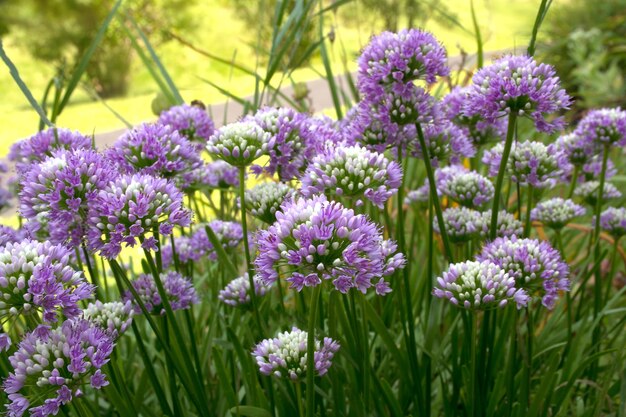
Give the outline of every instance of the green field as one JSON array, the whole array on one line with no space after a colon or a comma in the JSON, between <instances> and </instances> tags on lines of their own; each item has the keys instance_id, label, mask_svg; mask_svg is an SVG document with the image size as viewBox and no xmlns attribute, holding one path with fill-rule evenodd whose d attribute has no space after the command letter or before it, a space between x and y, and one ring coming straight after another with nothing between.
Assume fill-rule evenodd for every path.
<instances>
[{"instance_id":1,"label":"green field","mask_svg":"<svg viewBox=\"0 0 626 417\"><path fill-rule=\"evenodd\" d=\"M157 51L186 100L200 99L207 103L225 102L225 97L215 89L198 78L205 78L239 95L247 95L253 91L253 78L237 71L231 72L229 66L212 61L173 41L157 47ZM255 33L238 20L226 0L197 3L194 15L199 16L197 30L187 38L198 47L229 60L233 58L240 64L253 68L255 59L249 43L254 42ZM476 8L485 44L485 50L497 50L514 46L524 51L540 0L500 0L486 1L476 0ZM4 97L0 104L0 155L5 155L12 142L36 131L38 118L13 82L4 66L0 74L0 89ZM72 101L59 119L58 125L89 133L110 131L125 126L102 103L90 100L85 92L77 89ZM352 18L360 24L345 24L345 13L360 13L358 4L348 4L326 24L334 26L337 38L330 51L337 73L343 70L341 57L344 47L352 63L363 44L365 44L379 23ZM159 88L137 58L132 71L132 86L128 97L109 100L108 104L130 122L135 123L154 118L149 105ZM468 53L475 52L469 0L445 0L451 10L455 12L463 28L452 25L444 27L437 24L426 25L447 46L450 55L458 55L460 46ZM4 40L6 51L20 71L22 77L37 99L41 97L48 81L54 73L54 67L34 60L9 38ZM296 82L317 78L323 66L314 60L311 68L299 69L294 76Z\"/></svg>"}]
</instances>

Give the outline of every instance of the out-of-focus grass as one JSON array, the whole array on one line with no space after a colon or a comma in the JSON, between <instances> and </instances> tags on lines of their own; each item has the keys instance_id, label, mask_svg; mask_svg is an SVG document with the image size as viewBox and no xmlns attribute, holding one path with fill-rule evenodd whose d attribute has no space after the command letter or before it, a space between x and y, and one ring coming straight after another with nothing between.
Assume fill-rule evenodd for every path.
<instances>
[{"instance_id":1,"label":"out-of-focus grass","mask_svg":"<svg viewBox=\"0 0 626 417\"><path fill-rule=\"evenodd\" d=\"M172 41L157 47L159 55L178 86L185 100L200 99L207 103L218 103L226 100L222 94L198 78L206 78L238 95L244 96L252 93L255 81L249 76L235 70L231 76L229 66L208 59ZM200 16L197 28L189 40L200 48L227 59L235 58L237 62L251 68L255 65L254 53L247 44L253 43L256 35L254 28L247 27L235 17L233 9L224 0L217 2L198 2L195 15ZM527 43L539 0L496 0L486 1L476 0L476 11L480 21L486 51L518 46L523 50ZM36 131L38 119L35 113L28 105L6 69L0 71L0 89L4 98L0 102L0 155L6 154L11 143ZM351 70L355 69L355 58L362 46L377 29L377 23L353 17L363 15L357 3L345 5L334 19L326 20L334 25L338 40L329 49L335 66L334 73L343 72L341 60L343 43ZM58 125L90 133L99 133L125 127L102 103L91 101L85 92L78 90L58 121ZM153 119L150 104L158 89L138 58L133 65L131 86L128 97L108 100L108 104L131 123ZM55 71L51 65L35 61L9 39L5 40L7 52L20 70L22 77L37 99L41 97L46 84ZM475 49L474 40L469 32L456 27L432 23L427 26L447 47L450 55L459 54L459 46L471 54ZM460 23L468 30L472 27L468 0L444 0L456 14ZM318 78L316 71L322 71L321 62L313 60L312 67L296 71L293 81L305 81ZM345 14L352 14L351 19L345 19Z\"/></svg>"}]
</instances>

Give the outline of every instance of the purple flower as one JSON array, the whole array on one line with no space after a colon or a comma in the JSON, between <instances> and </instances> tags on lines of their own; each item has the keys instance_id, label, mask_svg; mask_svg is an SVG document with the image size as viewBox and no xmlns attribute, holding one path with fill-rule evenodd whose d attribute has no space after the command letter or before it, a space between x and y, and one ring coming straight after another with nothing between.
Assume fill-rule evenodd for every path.
<instances>
[{"instance_id":1,"label":"purple flower","mask_svg":"<svg viewBox=\"0 0 626 417\"><path fill-rule=\"evenodd\" d=\"M540 203L531 210L531 219L534 220L540 221L545 225L556 230L560 229L575 218L585 215L586 209L569 199L565 200L557 197Z\"/></svg>"},{"instance_id":2,"label":"purple flower","mask_svg":"<svg viewBox=\"0 0 626 417\"><path fill-rule=\"evenodd\" d=\"M42 318L45 323L55 323L58 319L58 315L62 313L67 318L77 317L81 311L78 305L79 301L92 298L94 287L86 282L81 271L74 270L70 265L71 250L63 246L53 245L49 242L42 243L29 240L24 240L18 243L8 243L0 249L0 317L42 313Z\"/></svg>"},{"instance_id":3,"label":"purple flower","mask_svg":"<svg viewBox=\"0 0 626 417\"><path fill-rule=\"evenodd\" d=\"M483 310L505 306L510 302L515 302L518 308L526 306L529 298L525 290L516 286L514 277L496 264L488 261L468 261L461 263L453 264L438 278L432 294L439 298L445 298L453 304L466 309Z\"/></svg>"},{"instance_id":4,"label":"purple flower","mask_svg":"<svg viewBox=\"0 0 626 417\"><path fill-rule=\"evenodd\" d=\"M118 175L113 165L100 154L92 150L80 150L56 152L54 156L45 158L42 162L32 164L30 169L23 177L20 195L21 213L26 219L37 219L43 212L46 216L50 238L53 243L63 244L67 243L78 247L86 234L85 228L87 219L88 205L99 190L103 188Z\"/></svg>"},{"instance_id":5,"label":"purple flower","mask_svg":"<svg viewBox=\"0 0 626 417\"><path fill-rule=\"evenodd\" d=\"M470 87L455 87L452 91L442 98L440 104L440 109L444 117L451 121L456 125L462 129L476 147L495 141L503 140L506 135L507 125L507 121L501 117L491 123L484 120L482 116L474 109L469 106L469 99Z\"/></svg>"},{"instance_id":6,"label":"purple flower","mask_svg":"<svg viewBox=\"0 0 626 417\"><path fill-rule=\"evenodd\" d=\"M556 179L561 176L562 171L567 163L564 154L553 144L547 146L539 142L526 141L513 144L506 168L507 173L513 182L526 186L531 186L535 188L552 188L556 183ZM503 143L499 143L483 154L482 162L488 166L489 176L497 176L502 157L504 147Z\"/></svg>"},{"instance_id":7,"label":"purple flower","mask_svg":"<svg viewBox=\"0 0 626 417\"><path fill-rule=\"evenodd\" d=\"M557 140L556 145L560 152L563 152L567 158L568 162L576 166L581 166L589 161L590 158L594 156L595 152L594 148L585 137L581 136L575 132L574 132L560 136Z\"/></svg>"},{"instance_id":8,"label":"purple flower","mask_svg":"<svg viewBox=\"0 0 626 417\"><path fill-rule=\"evenodd\" d=\"M26 171L31 163L35 163L41 161L47 156L51 156L54 150L67 150L88 149L92 148L92 138L83 135L78 132L73 132L67 129L59 128L51 128L44 131L41 131L29 138L19 141L12 145L8 156L10 160L16 162L16 168L18 172L22 172Z\"/></svg>"},{"instance_id":9,"label":"purple flower","mask_svg":"<svg viewBox=\"0 0 626 417\"><path fill-rule=\"evenodd\" d=\"M459 244L470 241L478 236L480 222L481 220L481 213L475 210L464 207L451 207L444 210L442 214L446 232L451 242ZM437 219L433 219L433 227L435 232L439 234L441 233Z\"/></svg>"},{"instance_id":10,"label":"purple flower","mask_svg":"<svg viewBox=\"0 0 626 417\"><path fill-rule=\"evenodd\" d=\"M538 64L532 57L508 55L497 60L491 65L478 70L474 76L466 112L470 114L477 114L483 117L488 123L495 123L498 118L506 116L512 112L520 116L532 119L537 130L549 133L562 129L564 125L562 118L557 118L551 122L547 121L546 116L569 108L571 101L565 90L561 88L560 81L552 66L545 64Z\"/></svg>"},{"instance_id":11,"label":"purple flower","mask_svg":"<svg viewBox=\"0 0 626 417\"><path fill-rule=\"evenodd\" d=\"M182 175L186 178L182 182L185 184L185 191L204 189L221 189L223 190L239 186L239 173L237 168L232 166L224 161L219 160L207 163L203 162L201 165Z\"/></svg>"},{"instance_id":12,"label":"purple flower","mask_svg":"<svg viewBox=\"0 0 626 417\"><path fill-rule=\"evenodd\" d=\"M199 299L195 289L191 281L183 276L179 273L172 271L160 273L159 277L162 283L169 302L173 311L188 309L194 304L198 303ZM164 315L166 311L153 276L150 274L140 274L131 284L138 294L140 300L145 306L149 313L157 315ZM132 293L128 290L124 294L123 298L125 302L131 301L134 307L135 314L141 314L142 312L138 302L134 297Z\"/></svg>"},{"instance_id":13,"label":"purple flower","mask_svg":"<svg viewBox=\"0 0 626 417\"><path fill-rule=\"evenodd\" d=\"M122 176L111 182L92 199L89 204L87 240L90 250L99 251L101 255L109 259L113 259L121 252L123 242L126 246L134 246L138 241L142 242L142 248L152 250L152 236L157 229L161 235L171 234L172 226L188 226L191 221L191 212L183 207L182 199L184 195L168 180L147 175L134 174Z\"/></svg>"},{"instance_id":14,"label":"purple flower","mask_svg":"<svg viewBox=\"0 0 626 417\"><path fill-rule=\"evenodd\" d=\"M570 287L569 274L569 269L558 251L553 248L548 242L529 239L518 239L514 236L510 238L498 238L484 247L482 252L476 260L493 262L505 270L516 282L518 287L525 289L531 295L537 293L542 294L542 304L549 309L553 309L559 291L569 291Z\"/></svg>"},{"instance_id":15,"label":"purple flower","mask_svg":"<svg viewBox=\"0 0 626 417\"><path fill-rule=\"evenodd\" d=\"M0 225L0 247L2 247L9 243L16 243L26 238L26 233L23 229L17 230L9 226L4 225Z\"/></svg>"},{"instance_id":16,"label":"purple flower","mask_svg":"<svg viewBox=\"0 0 626 417\"><path fill-rule=\"evenodd\" d=\"M626 146L626 112L620 108L605 108L590 111L579 123L574 133L584 139L585 143L592 147L598 152L605 146L613 146L622 147Z\"/></svg>"},{"instance_id":17,"label":"purple flower","mask_svg":"<svg viewBox=\"0 0 626 417\"><path fill-rule=\"evenodd\" d=\"M459 164L462 158L473 157L476 153L476 149L473 144L466 135L465 132L446 119L436 119L434 122L423 125L423 130L424 138L432 165L437 166L441 163L448 161L452 164ZM418 141L414 140L412 144L414 148L412 152L414 157L423 158L421 147Z\"/></svg>"},{"instance_id":18,"label":"purple flower","mask_svg":"<svg viewBox=\"0 0 626 417\"><path fill-rule=\"evenodd\" d=\"M321 194L341 196L357 198L356 205L362 204L361 197L366 198L382 210L385 202L397 192L402 182L402 173L400 165L396 162L388 160L383 154L370 151L358 145L348 147L344 146L330 146L321 154L313 158L309 166L301 179L302 183L301 193L306 197Z\"/></svg>"},{"instance_id":19,"label":"purple flower","mask_svg":"<svg viewBox=\"0 0 626 417\"><path fill-rule=\"evenodd\" d=\"M293 326L292 331L279 333L276 338L263 340L256 345L252 353L262 374L288 378L293 381L299 380L305 376L307 371L307 341L308 333ZM326 374L331 365L334 355L339 349L339 343L329 338L324 338L323 342L315 340L314 362L316 374L321 377Z\"/></svg>"},{"instance_id":20,"label":"purple flower","mask_svg":"<svg viewBox=\"0 0 626 417\"><path fill-rule=\"evenodd\" d=\"M451 166L443 168L437 170L435 174L438 191L461 205L470 208L478 208L487 202L492 200L494 195L494 187L491 181L476 172L467 170L460 166Z\"/></svg>"},{"instance_id":21,"label":"purple flower","mask_svg":"<svg viewBox=\"0 0 626 417\"><path fill-rule=\"evenodd\" d=\"M364 293L371 287L375 287L378 294L387 292L388 288L384 283L375 284L371 281L394 273L395 267L403 267L403 261L388 262L393 255L394 246L385 242L378 227L363 215L356 215L353 210L344 208L340 203L327 201L325 197L320 196L310 199L299 198L285 203L276 214L277 221L266 230L259 231L256 236L256 242L259 254L255 260L255 267L261 279L269 286L279 278L279 269L291 287L299 291L305 286L312 287L330 279L338 291L345 293L354 287Z\"/></svg>"},{"instance_id":22,"label":"purple flower","mask_svg":"<svg viewBox=\"0 0 626 417\"><path fill-rule=\"evenodd\" d=\"M90 303L83 311L83 318L91 322L106 331L115 339L125 332L128 327L132 324L132 320L134 313L131 302L127 301L124 303L118 301L103 303L97 299L94 303Z\"/></svg>"},{"instance_id":23,"label":"purple flower","mask_svg":"<svg viewBox=\"0 0 626 417\"><path fill-rule=\"evenodd\" d=\"M219 292L218 299L224 303L231 306L236 307L248 305L250 302L250 283L247 273L244 276L236 278L228 283L226 287ZM256 276L253 278L255 290L257 297L265 295L269 288Z\"/></svg>"},{"instance_id":24,"label":"purple flower","mask_svg":"<svg viewBox=\"0 0 626 417\"><path fill-rule=\"evenodd\" d=\"M273 142L270 141L271 135L266 132L255 122L251 120L247 120L226 125L217 130L211 137L207 144L207 148L208 152L217 158L221 159L233 166L240 167L245 167L249 165L262 155L267 154L269 149L273 148Z\"/></svg>"},{"instance_id":25,"label":"purple flower","mask_svg":"<svg viewBox=\"0 0 626 417\"><path fill-rule=\"evenodd\" d=\"M26 335L19 345L17 350L9 359L13 370L5 380L3 386L11 401L6 405L8 415L20 417L27 412L33 416L56 415L62 405L68 404L73 397L80 396L84 385L89 384L96 390L108 384L101 369L108 361L114 347L114 341L105 331L82 319L64 321L60 327L52 329L45 327L41 327Z\"/></svg>"},{"instance_id":26,"label":"purple flower","mask_svg":"<svg viewBox=\"0 0 626 417\"><path fill-rule=\"evenodd\" d=\"M622 207L618 208L613 207L609 207L601 213L600 218L600 224L601 228L612 236L616 239L620 239L622 236L626 235L626 209ZM594 222L595 225L595 219Z\"/></svg>"},{"instance_id":27,"label":"purple flower","mask_svg":"<svg viewBox=\"0 0 626 417\"><path fill-rule=\"evenodd\" d=\"M423 205L429 203L430 193L430 188L428 182L417 189L409 191L406 196L404 200L404 204L410 205L415 204Z\"/></svg>"},{"instance_id":28,"label":"purple flower","mask_svg":"<svg viewBox=\"0 0 626 417\"><path fill-rule=\"evenodd\" d=\"M128 174L138 173L177 179L179 175L190 171L200 166L202 162L195 146L170 126L158 123L143 124L132 129L120 137L108 153L109 158L116 163Z\"/></svg>"},{"instance_id":29,"label":"purple flower","mask_svg":"<svg viewBox=\"0 0 626 417\"><path fill-rule=\"evenodd\" d=\"M160 114L158 122L163 125L169 125L181 135L191 142L196 142L205 143L215 131L215 126L205 109L195 105L181 104L183 105L174 106L165 111Z\"/></svg>"},{"instance_id":30,"label":"purple flower","mask_svg":"<svg viewBox=\"0 0 626 417\"><path fill-rule=\"evenodd\" d=\"M583 201L592 207L596 207L599 185L599 181L589 181L579 185L575 190L574 193L577 197L581 197ZM603 196L602 200L604 204L607 200L621 198L623 194L611 183L605 182L603 189Z\"/></svg>"},{"instance_id":31,"label":"purple flower","mask_svg":"<svg viewBox=\"0 0 626 417\"><path fill-rule=\"evenodd\" d=\"M3 332L0 332L0 352L4 351L8 351L11 346L12 342L10 336Z\"/></svg>"},{"instance_id":32,"label":"purple flower","mask_svg":"<svg viewBox=\"0 0 626 417\"><path fill-rule=\"evenodd\" d=\"M361 92L367 95L376 90L397 83L409 83L415 80L422 79L430 83L435 83L437 76L445 76L449 74L445 48L428 32L417 29L408 29L396 33L384 32L372 38L369 43L363 50L358 60L358 85Z\"/></svg>"},{"instance_id":33,"label":"purple flower","mask_svg":"<svg viewBox=\"0 0 626 417\"><path fill-rule=\"evenodd\" d=\"M266 182L258 185L250 189L245 191L245 203L246 209L256 218L268 224L273 224L276 220L276 212L285 200L289 199L294 195L295 190L285 183L275 182Z\"/></svg>"},{"instance_id":34,"label":"purple flower","mask_svg":"<svg viewBox=\"0 0 626 417\"><path fill-rule=\"evenodd\" d=\"M501 210L498 215L496 237L502 237L521 236L523 232L523 225L514 215L503 210ZM482 239L486 239L490 234L491 217L492 211L488 210L481 213L481 218L477 226L480 235Z\"/></svg>"}]
</instances>

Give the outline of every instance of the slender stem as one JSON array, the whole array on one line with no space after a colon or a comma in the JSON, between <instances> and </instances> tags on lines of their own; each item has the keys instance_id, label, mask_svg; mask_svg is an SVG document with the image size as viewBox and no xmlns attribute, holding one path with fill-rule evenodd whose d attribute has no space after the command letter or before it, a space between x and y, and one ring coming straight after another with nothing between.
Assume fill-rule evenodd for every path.
<instances>
[{"instance_id":1,"label":"slender stem","mask_svg":"<svg viewBox=\"0 0 626 417\"><path fill-rule=\"evenodd\" d=\"M567 317L568 341L566 347L566 352L572 340L573 334L572 304L571 306L572 301L570 291L566 292L567 313ZM562 257L566 260L565 253L560 229L555 229L555 238L558 250L560 251Z\"/></svg>"},{"instance_id":2,"label":"slender stem","mask_svg":"<svg viewBox=\"0 0 626 417\"><path fill-rule=\"evenodd\" d=\"M528 411L531 406L531 390L530 390L532 379L533 357L533 344L534 334L533 313L531 308L527 308L527 345L528 365L525 370L526 375L527 409Z\"/></svg>"},{"instance_id":3,"label":"slender stem","mask_svg":"<svg viewBox=\"0 0 626 417\"><path fill-rule=\"evenodd\" d=\"M442 238L445 253L449 263L454 263L454 259L453 254L447 234L443 218L442 211L438 195L431 161L428 150L420 123L416 123L417 134L420 145L429 183L430 192L432 196L441 236Z\"/></svg>"},{"instance_id":4,"label":"slender stem","mask_svg":"<svg viewBox=\"0 0 626 417\"><path fill-rule=\"evenodd\" d=\"M527 198L527 204L525 218L524 233L524 237L527 238L530 236L531 226L531 215L533 200L533 189L531 185L529 184L527 192L528 193Z\"/></svg>"},{"instance_id":5,"label":"slender stem","mask_svg":"<svg viewBox=\"0 0 626 417\"><path fill-rule=\"evenodd\" d=\"M296 387L296 390L299 416L301 417L305 417L305 414L303 406L302 393L301 382L299 381L295 383Z\"/></svg>"},{"instance_id":6,"label":"slender stem","mask_svg":"<svg viewBox=\"0 0 626 417\"><path fill-rule=\"evenodd\" d=\"M512 111L509 115L506 140L498 173L496 183L492 209L492 213L490 231L490 240L495 240L497 233L497 227L499 208L500 199L504 176L514 137L517 114Z\"/></svg>"},{"instance_id":7,"label":"slender stem","mask_svg":"<svg viewBox=\"0 0 626 417\"><path fill-rule=\"evenodd\" d=\"M315 330L316 314L319 298L321 291L321 285L317 285L312 290L311 299L309 307L307 346L307 358L306 381L306 413L307 417L314 417L315 415L315 362L314 358L315 346Z\"/></svg>"},{"instance_id":8,"label":"slender stem","mask_svg":"<svg viewBox=\"0 0 626 417\"><path fill-rule=\"evenodd\" d=\"M90 255L87 250L85 244L82 244L82 250L84 255L87 268L93 284L96 288L96 297L100 300L104 300L104 296L97 272L97 270L93 268L91 262Z\"/></svg>"},{"instance_id":9,"label":"slender stem","mask_svg":"<svg viewBox=\"0 0 626 417\"><path fill-rule=\"evenodd\" d=\"M610 272L608 276L604 298L604 301L607 302L609 298L610 292L611 287L613 283L613 279L615 271L616 260L618 251L619 243L619 238L615 238L612 251L610 262Z\"/></svg>"},{"instance_id":10,"label":"slender stem","mask_svg":"<svg viewBox=\"0 0 626 417\"><path fill-rule=\"evenodd\" d=\"M471 387L471 411L470 416L475 417L478 413L478 408L477 406L478 398L477 391L478 393L477 384L477 368L476 364L477 360L476 348L477 342L477 311L470 311L471 317L471 331L470 352L471 360L470 369Z\"/></svg>"},{"instance_id":11,"label":"slender stem","mask_svg":"<svg viewBox=\"0 0 626 417\"><path fill-rule=\"evenodd\" d=\"M533 56L535 52L535 46L538 32L541 25L553 0L542 0L536 16L535 22L533 26L530 43L527 49L527 53L529 56Z\"/></svg>"},{"instance_id":12,"label":"slender stem","mask_svg":"<svg viewBox=\"0 0 626 417\"><path fill-rule=\"evenodd\" d=\"M574 165L574 169L570 186L567 196L568 199L572 198L574 191L576 187L579 173L580 167L579 165Z\"/></svg>"},{"instance_id":13,"label":"slender stem","mask_svg":"<svg viewBox=\"0 0 626 417\"><path fill-rule=\"evenodd\" d=\"M505 415L512 415L513 406L515 399L515 385L517 346L516 337L517 321L518 314L516 309L513 308L509 310L513 318L513 320L509 327L509 352L508 363L509 367L508 372L507 397L507 406Z\"/></svg>"}]
</instances>

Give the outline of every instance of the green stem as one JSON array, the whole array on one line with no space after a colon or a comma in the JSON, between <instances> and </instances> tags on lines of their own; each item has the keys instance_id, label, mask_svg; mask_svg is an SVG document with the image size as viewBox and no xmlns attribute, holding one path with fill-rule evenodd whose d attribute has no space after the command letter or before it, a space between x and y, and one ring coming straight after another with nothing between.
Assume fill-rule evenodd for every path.
<instances>
[{"instance_id":1,"label":"green stem","mask_svg":"<svg viewBox=\"0 0 626 417\"><path fill-rule=\"evenodd\" d=\"M301 382L299 381L295 383L296 387L296 390L299 416L301 417L305 417L305 412L304 412L302 396Z\"/></svg>"},{"instance_id":2,"label":"green stem","mask_svg":"<svg viewBox=\"0 0 626 417\"><path fill-rule=\"evenodd\" d=\"M321 291L321 285L317 285L312 290L309 308L307 344L307 358L306 381L306 413L307 417L315 417L315 362L314 358L315 346L315 327L317 307Z\"/></svg>"},{"instance_id":3,"label":"green stem","mask_svg":"<svg viewBox=\"0 0 626 417\"><path fill-rule=\"evenodd\" d=\"M500 199L504 176L514 137L516 120L517 120L517 114L512 111L509 115L506 140L497 177L492 209L492 214L490 226L490 240L495 240L497 233L497 227L499 208Z\"/></svg>"},{"instance_id":4,"label":"green stem","mask_svg":"<svg viewBox=\"0 0 626 417\"><path fill-rule=\"evenodd\" d=\"M454 263L454 259L453 254L447 234L443 218L442 211L439 199L431 161L422 129L420 123L416 123L417 134L421 149L424 161L429 184L430 192L432 196L439 227L444 247L445 254L449 263Z\"/></svg>"},{"instance_id":5,"label":"green stem","mask_svg":"<svg viewBox=\"0 0 626 417\"><path fill-rule=\"evenodd\" d=\"M579 165L575 165L569 190L567 196L568 199L572 198L575 188L576 188L580 167Z\"/></svg>"},{"instance_id":6,"label":"green stem","mask_svg":"<svg viewBox=\"0 0 626 417\"><path fill-rule=\"evenodd\" d=\"M608 302L609 297L615 271L616 260L618 251L619 243L619 238L615 238L612 251L610 262L610 272L608 276L605 292L604 299L604 303Z\"/></svg>"},{"instance_id":7,"label":"green stem","mask_svg":"<svg viewBox=\"0 0 626 417\"><path fill-rule=\"evenodd\" d=\"M470 311L471 316L470 351L471 362L470 367L470 378L471 406L470 417L476 417L478 412L477 404L479 399L477 393L478 392L477 385L477 368L476 364L477 358L476 350L477 340L477 311Z\"/></svg>"},{"instance_id":8,"label":"green stem","mask_svg":"<svg viewBox=\"0 0 626 417\"><path fill-rule=\"evenodd\" d=\"M573 334L573 330L572 302L570 291L566 291L567 315L567 323L568 335L566 349L569 349L572 340ZM558 250L559 250L563 259L566 259L565 254L563 243L560 229L555 229L555 238Z\"/></svg>"},{"instance_id":9,"label":"green stem","mask_svg":"<svg viewBox=\"0 0 626 417\"><path fill-rule=\"evenodd\" d=\"M531 215L533 200L533 189L531 185L529 184L527 192L528 193L527 198L527 202L525 222L524 229L524 237L527 238L530 236L531 226Z\"/></svg>"},{"instance_id":10,"label":"green stem","mask_svg":"<svg viewBox=\"0 0 626 417\"><path fill-rule=\"evenodd\" d=\"M91 262L90 255L87 250L85 244L82 244L82 250L84 255L87 268L93 284L96 288L96 298L102 301L104 300L104 296L97 272L92 266Z\"/></svg>"},{"instance_id":11,"label":"green stem","mask_svg":"<svg viewBox=\"0 0 626 417\"><path fill-rule=\"evenodd\" d=\"M508 372L507 397L507 407L505 415L511 416L515 399L515 382L516 368L517 345L516 338L517 318L518 316L517 309L510 309L513 320L508 330L509 332L509 354L508 363L509 367Z\"/></svg>"}]
</instances>

